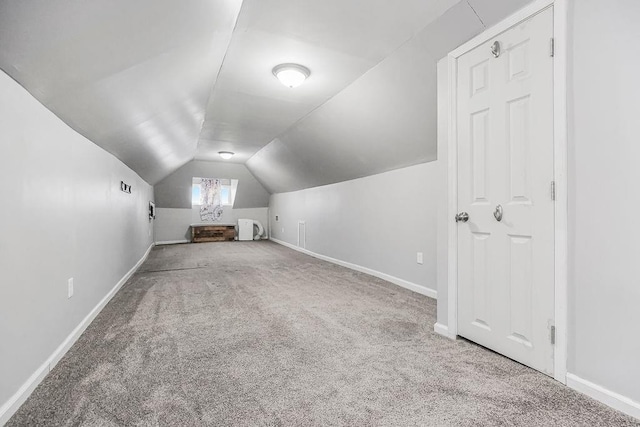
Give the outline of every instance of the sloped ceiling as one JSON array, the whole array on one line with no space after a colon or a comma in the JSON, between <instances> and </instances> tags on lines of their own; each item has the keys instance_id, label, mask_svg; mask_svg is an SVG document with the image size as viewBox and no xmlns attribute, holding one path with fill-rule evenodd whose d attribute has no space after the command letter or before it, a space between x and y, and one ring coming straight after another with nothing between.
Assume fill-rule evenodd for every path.
<instances>
[{"instance_id":1,"label":"sloped ceiling","mask_svg":"<svg viewBox=\"0 0 640 427\"><path fill-rule=\"evenodd\" d=\"M452 49L523 5L529 0L246 0L95 0L87 3L73 0L0 0L0 68L14 78L66 123L120 159L153 185L190 160L219 160L217 152L225 149L236 153L231 162L243 163L270 192L290 191L364 176L435 159L435 61ZM273 66L286 62L300 63L311 69L311 78L295 90L284 87L270 74Z\"/></svg>"},{"instance_id":2,"label":"sloped ceiling","mask_svg":"<svg viewBox=\"0 0 640 427\"><path fill-rule=\"evenodd\" d=\"M436 19L458 0L403 0L400 8L396 2L388 0L347 1L341 0L245 0L229 50L209 104L196 158L204 160L219 159L217 152L223 150L236 151L233 161L245 162L256 152L354 81L413 36L428 23ZM282 85L272 76L272 69L280 63L299 63L311 69L311 76L303 85L293 90Z\"/></svg>"},{"instance_id":3,"label":"sloped ceiling","mask_svg":"<svg viewBox=\"0 0 640 427\"><path fill-rule=\"evenodd\" d=\"M210 94L225 55L241 5L241 0L108 0L88 1L66 0L0 0L0 67L28 90L41 102L73 128L120 159L148 182L154 183L193 158Z\"/></svg>"},{"instance_id":4,"label":"sloped ceiling","mask_svg":"<svg viewBox=\"0 0 640 427\"><path fill-rule=\"evenodd\" d=\"M271 193L291 191L358 178L436 159L436 82L436 62L450 51L524 5L527 1L474 0L458 2L350 85L318 108L291 126L248 160L247 167Z\"/></svg>"}]
</instances>

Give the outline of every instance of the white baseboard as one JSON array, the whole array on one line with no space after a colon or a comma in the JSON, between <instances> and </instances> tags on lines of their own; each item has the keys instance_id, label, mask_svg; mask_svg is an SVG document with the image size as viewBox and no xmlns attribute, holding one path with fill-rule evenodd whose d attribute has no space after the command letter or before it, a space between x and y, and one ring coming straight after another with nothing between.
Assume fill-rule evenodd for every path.
<instances>
[{"instance_id":1,"label":"white baseboard","mask_svg":"<svg viewBox=\"0 0 640 427\"><path fill-rule=\"evenodd\" d=\"M448 326L440 323L435 323L434 326L434 332L447 338L454 340L457 338L456 335L452 335L449 331Z\"/></svg>"},{"instance_id":2,"label":"white baseboard","mask_svg":"<svg viewBox=\"0 0 640 427\"><path fill-rule=\"evenodd\" d=\"M182 244L187 243L192 243L188 240L174 240L170 241L161 241L155 242L155 244L156 246L163 245Z\"/></svg>"},{"instance_id":3,"label":"white baseboard","mask_svg":"<svg viewBox=\"0 0 640 427\"><path fill-rule=\"evenodd\" d=\"M109 292L89 313L76 327L48 358L27 380L16 392L9 400L0 406L0 426L3 426L27 399L33 391L64 356L93 320L127 281L147 258L154 245L153 242L143 256L118 282Z\"/></svg>"},{"instance_id":4,"label":"white baseboard","mask_svg":"<svg viewBox=\"0 0 640 427\"><path fill-rule=\"evenodd\" d=\"M640 403L633 400L627 397L614 392L571 373L567 373L566 378L566 384L571 388L611 407L633 417L640 419Z\"/></svg>"},{"instance_id":5,"label":"white baseboard","mask_svg":"<svg viewBox=\"0 0 640 427\"><path fill-rule=\"evenodd\" d=\"M300 252L325 261L329 262L354 270L374 276L415 292L437 300L437 291L431 289L390 275L380 272L358 265L336 259L310 251L272 237L269 239L274 242Z\"/></svg>"}]
</instances>

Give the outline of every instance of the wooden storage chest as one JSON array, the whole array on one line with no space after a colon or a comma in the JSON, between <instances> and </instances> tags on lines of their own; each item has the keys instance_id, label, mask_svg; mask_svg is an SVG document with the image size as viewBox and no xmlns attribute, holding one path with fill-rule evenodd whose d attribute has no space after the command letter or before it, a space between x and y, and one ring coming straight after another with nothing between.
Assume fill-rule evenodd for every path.
<instances>
[{"instance_id":1,"label":"wooden storage chest","mask_svg":"<svg viewBox=\"0 0 640 427\"><path fill-rule=\"evenodd\" d=\"M191 235L193 243L227 241L235 241L235 224L191 224Z\"/></svg>"}]
</instances>

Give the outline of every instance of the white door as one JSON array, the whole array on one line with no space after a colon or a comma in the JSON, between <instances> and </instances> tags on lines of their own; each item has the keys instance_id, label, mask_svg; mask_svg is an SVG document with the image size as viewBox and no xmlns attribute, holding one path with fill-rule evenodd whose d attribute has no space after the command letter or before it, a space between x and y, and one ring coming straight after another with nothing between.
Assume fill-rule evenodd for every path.
<instances>
[{"instance_id":1,"label":"white door","mask_svg":"<svg viewBox=\"0 0 640 427\"><path fill-rule=\"evenodd\" d=\"M457 97L458 160L458 211L468 213L468 222L458 222L458 331L460 335L549 375L553 375L553 348L551 337L554 314L554 209L551 191L553 178L553 59L550 52L553 33L553 11L550 7L458 58Z\"/></svg>"}]
</instances>

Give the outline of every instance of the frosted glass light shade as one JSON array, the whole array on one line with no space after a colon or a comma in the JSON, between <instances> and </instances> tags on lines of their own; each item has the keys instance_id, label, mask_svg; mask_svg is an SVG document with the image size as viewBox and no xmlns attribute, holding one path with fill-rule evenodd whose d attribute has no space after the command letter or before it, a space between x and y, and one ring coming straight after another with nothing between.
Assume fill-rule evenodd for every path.
<instances>
[{"instance_id":1,"label":"frosted glass light shade","mask_svg":"<svg viewBox=\"0 0 640 427\"><path fill-rule=\"evenodd\" d=\"M233 152L225 151L221 151L217 154L219 154L221 158L227 160L231 158L234 154Z\"/></svg>"},{"instance_id":2,"label":"frosted glass light shade","mask_svg":"<svg viewBox=\"0 0 640 427\"><path fill-rule=\"evenodd\" d=\"M302 84L310 75L310 70L307 68L298 64L289 64L280 64L273 69L273 73L283 85L292 88L294 88Z\"/></svg>"}]
</instances>

